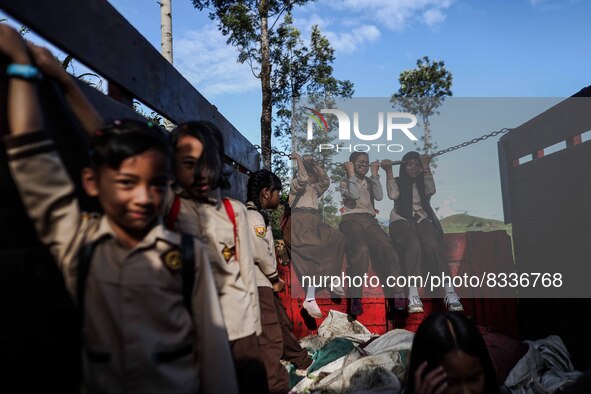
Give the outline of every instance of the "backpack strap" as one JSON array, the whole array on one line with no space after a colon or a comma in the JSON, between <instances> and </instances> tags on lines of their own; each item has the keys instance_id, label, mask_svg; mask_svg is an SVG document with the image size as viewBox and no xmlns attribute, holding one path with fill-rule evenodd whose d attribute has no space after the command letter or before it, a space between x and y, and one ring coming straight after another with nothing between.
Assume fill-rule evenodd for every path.
<instances>
[{"instance_id":1,"label":"backpack strap","mask_svg":"<svg viewBox=\"0 0 591 394\"><path fill-rule=\"evenodd\" d=\"M227 215L229 219L233 225L234 239L234 245L236 252L236 259L238 259L237 235L237 227L236 216L232 205L230 200L227 198L223 198L223 202Z\"/></svg>"},{"instance_id":2,"label":"backpack strap","mask_svg":"<svg viewBox=\"0 0 591 394\"><path fill-rule=\"evenodd\" d=\"M97 242L87 243L83 245L79 252L79 259L76 273L77 277L76 286L76 296L78 304L80 321L82 325L84 321L85 291L87 279L91 268L91 261Z\"/></svg>"},{"instance_id":3,"label":"backpack strap","mask_svg":"<svg viewBox=\"0 0 591 394\"><path fill-rule=\"evenodd\" d=\"M192 295L195 278L195 260L194 237L187 233L181 233L181 247L182 265L181 269L182 281L182 288L183 302L189 313L191 316L193 314L192 305Z\"/></svg>"},{"instance_id":4,"label":"backpack strap","mask_svg":"<svg viewBox=\"0 0 591 394\"><path fill-rule=\"evenodd\" d=\"M180 198L179 196L175 194L172 206L165 220L165 224L166 228L172 231L174 230L174 224L176 223L180 210Z\"/></svg>"}]
</instances>

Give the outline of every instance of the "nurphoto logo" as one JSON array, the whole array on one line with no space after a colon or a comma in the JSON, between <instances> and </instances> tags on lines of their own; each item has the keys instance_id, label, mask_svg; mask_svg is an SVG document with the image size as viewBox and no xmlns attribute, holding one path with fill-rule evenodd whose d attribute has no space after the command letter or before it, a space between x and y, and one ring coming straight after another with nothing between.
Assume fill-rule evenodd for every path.
<instances>
[{"instance_id":1,"label":"nurphoto logo","mask_svg":"<svg viewBox=\"0 0 591 394\"><path fill-rule=\"evenodd\" d=\"M402 112L377 112L377 131L373 132L361 131L359 124L359 112L353 112L353 127L351 127L351 120L348 114L342 110L321 108L320 110L304 107L305 112L308 116L307 123L307 140L314 140L314 124L322 133L331 132L331 127L324 114L335 116L338 123L338 138L339 142L344 142L351 141L353 135L356 140L365 141L378 141L383 140L384 132L386 142L392 142L394 139L394 131L400 131L411 141L418 141L417 137L412 133L411 129L416 126L417 122L416 116L410 113ZM390 152L401 152L405 149L402 144L384 143L338 144L323 143L318 145L318 151L320 152L324 150L367 152L374 149L379 153L382 149Z\"/></svg>"}]
</instances>

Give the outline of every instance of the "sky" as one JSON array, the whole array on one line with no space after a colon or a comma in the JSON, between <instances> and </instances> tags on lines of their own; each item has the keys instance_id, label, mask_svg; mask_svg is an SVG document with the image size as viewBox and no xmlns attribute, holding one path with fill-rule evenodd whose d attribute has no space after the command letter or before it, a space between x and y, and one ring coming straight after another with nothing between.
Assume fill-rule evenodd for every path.
<instances>
[{"instance_id":1,"label":"sky","mask_svg":"<svg viewBox=\"0 0 591 394\"><path fill-rule=\"evenodd\" d=\"M307 38L312 25L318 25L335 49L334 76L351 80L355 87L355 97L389 97L397 90L399 72L414 67L417 59L424 56L443 61L453 74L453 98L470 98L464 112L488 106L487 98L519 98L516 111L506 111L514 101L499 99L491 108L491 120L478 124L465 121L432 132L440 148L451 146L503 127L516 127L549 106L591 84L588 73L591 57L589 49L591 1L584 0L319 0L294 10L294 22ZM260 84L247 65L236 63L236 50L228 45L206 13L194 8L190 0L172 0L174 66L254 144L259 144ZM436 175L438 190L432 205L438 207L440 217L462 212L502 220L502 207L499 182L497 142L494 138L468 148L440 157ZM110 0L111 4L143 35L159 50L160 46L160 11L157 1L135 0ZM379 204L380 211L388 213L391 201ZM375 159L387 158L375 153Z\"/></svg>"}]
</instances>

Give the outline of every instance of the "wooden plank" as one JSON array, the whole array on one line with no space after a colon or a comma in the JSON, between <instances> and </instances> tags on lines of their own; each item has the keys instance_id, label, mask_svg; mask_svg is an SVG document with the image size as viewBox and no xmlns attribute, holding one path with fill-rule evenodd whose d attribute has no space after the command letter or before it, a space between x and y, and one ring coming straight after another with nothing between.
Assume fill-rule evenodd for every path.
<instances>
[{"instance_id":1,"label":"wooden plank","mask_svg":"<svg viewBox=\"0 0 591 394\"><path fill-rule=\"evenodd\" d=\"M171 65L158 52L134 27L105 0L62 0L58 1L30 0L26 1L0 0L0 8L29 27L49 41L110 81L116 83L151 108L176 123L199 119L211 121L219 127L224 135L227 155L251 171L256 171L259 167L258 153L247 139L226 119Z\"/></svg>"},{"instance_id":2,"label":"wooden plank","mask_svg":"<svg viewBox=\"0 0 591 394\"><path fill-rule=\"evenodd\" d=\"M591 200L591 178L587 170L591 167L591 142L588 141L510 169L511 174L509 187L513 214L513 223L528 221L536 219L564 219L577 220L585 218L591 218L591 205L582 202Z\"/></svg>"},{"instance_id":3,"label":"wooden plank","mask_svg":"<svg viewBox=\"0 0 591 394\"><path fill-rule=\"evenodd\" d=\"M587 97L577 97L567 99L511 131L501 139L505 144L508 160L515 160L553 145L559 142L566 140L583 133L591 129L591 98Z\"/></svg>"},{"instance_id":4,"label":"wooden plank","mask_svg":"<svg viewBox=\"0 0 591 394\"><path fill-rule=\"evenodd\" d=\"M121 103L133 109L133 95L117 84L113 82L108 82L108 96Z\"/></svg>"}]
</instances>

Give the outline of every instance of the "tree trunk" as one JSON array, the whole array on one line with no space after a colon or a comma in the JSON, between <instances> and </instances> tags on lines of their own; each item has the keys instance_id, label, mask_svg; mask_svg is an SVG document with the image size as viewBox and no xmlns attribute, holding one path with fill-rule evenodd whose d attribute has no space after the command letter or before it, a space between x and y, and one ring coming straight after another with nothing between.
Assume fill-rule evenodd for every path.
<instances>
[{"instance_id":1,"label":"tree trunk","mask_svg":"<svg viewBox=\"0 0 591 394\"><path fill-rule=\"evenodd\" d=\"M424 142L423 153L426 154L430 154L431 149L430 142L430 126L429 122L428 117L423 118L424 130Z\"/></svg>"},{"instance_id":2,"label":"tree trunk","mask_svg":"<svg viewBox=\"0 0 591 394\"><path fill-rule=\"evenodd\" d=\"M268 5L267 0L261 0L259 4L261 31L261 70L260 75L261 79L262 99L261 126L261 142L263 162L263 168L271 170L271 147L272 125L272 102L271 79L271 68L269 48L268 13Z\"/></svg>"},{"instance_id":3,"label":"tree trunk","mask_svg":"<svg viewBox=\"0 0 591 394\"><path fill-rule=\"evenodd\" d=\"M163 56L169 63L173 64L173 46L172 23L172 6L171 4L172 0L160 0L161 14L161 53ZM175 126L172 122L165 118L162 119L166 130L171 131Z\"/></svg>"},{"instance_id":4,"label":"tree trunk","mask_svg":"<svg viewBox=\"0 0 591 394\"><path fill-rule=\"evenodd\" d=\"M172 11L171 4L172 0L160 0L161 14L161 52L164 58L172 64L173 62L172 32Z\"/></svg>"}]
</instances>

